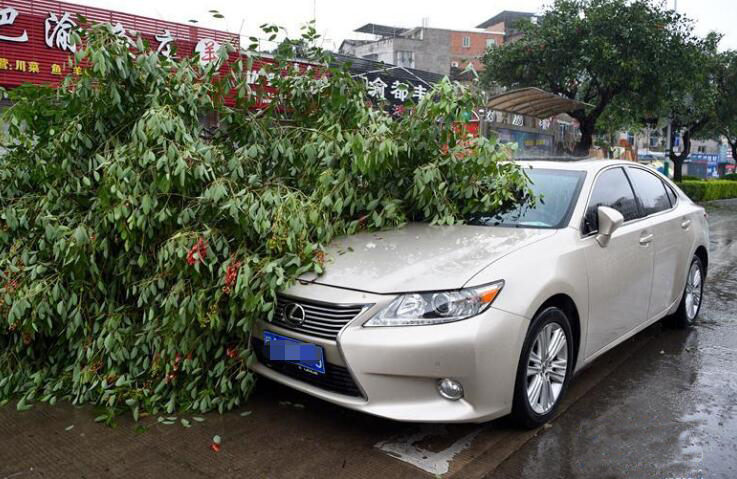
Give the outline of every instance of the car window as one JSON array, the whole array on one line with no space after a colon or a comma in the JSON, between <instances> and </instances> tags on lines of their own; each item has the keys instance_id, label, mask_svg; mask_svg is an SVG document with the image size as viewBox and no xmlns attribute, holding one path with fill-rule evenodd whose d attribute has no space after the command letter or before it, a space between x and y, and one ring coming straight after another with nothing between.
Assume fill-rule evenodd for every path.
<instances>
[{"instance_id":1,"label":"car window","mask_svg":"<svg viewBox=\"0 0 737 479\"><path fill-rule=\"evenodd\" d=\"M664 185L661 179L656 176L656 175L642 169L629 167L628 173L634 189L643 211L644 217L665 210L671 209L671 203L669 199Z\"/></svg>"},{"instance_id":2,"label":"car window","mask_svg":"<svg viewBox=\"0 0 737 479\"><path fill-rule=\"evenodd\" d=\"M610 207L620 212L624 217L625 221L629 221L639 217L639 209L631 186L622 168L613 168L603 172L598 176L591 195L584 219L583 231L585 235L598 230L598 207L603 206Z\"/></svg>"},{"instance_id":3,"label":"car window","mask_svg":"<svg viewBox=\"0 0 737 479\"><path fill-rule=\"evenodd\" d=\"M672 207L676 206L677 200L677 196L672 187L666 183L664 181L664 184L666 188L666 192L670 201Z\"/></svg>"},{"instance_id":4,"label":"car window","mask_svg":"<svg viewBox=\"0 0 737 479\"><path fill-rule=\"evenodd\" d=\"M533 204L526 200L516 204L512 204L494 211L477 212L469 215L466 219L469 224L475 225L526 228L560 228L567 224L578 197L585 175L583 171L548 169L535 169L524 170L530 181L529 186L533 195L538 200Z\"/></svg>"}]
</instances>

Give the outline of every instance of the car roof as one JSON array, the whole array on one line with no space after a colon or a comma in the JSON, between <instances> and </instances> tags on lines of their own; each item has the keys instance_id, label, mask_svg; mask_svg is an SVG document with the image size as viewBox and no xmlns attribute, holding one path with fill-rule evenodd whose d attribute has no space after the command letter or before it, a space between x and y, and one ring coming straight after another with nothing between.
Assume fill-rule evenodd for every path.
<instances>
[{"instance_id":1,"label":"car roof","mask_svg":"<svg viewBox=\"0 0 737 479\"><path fill-rule=\"evenodd\" d=\"M624 166L628 166L639 165L635 162L622 160L610 160L595 158L556 158L544 159L528 158L515 160L517 163L524 168L554 169L576 171L596 172L606 167L619 165Z\"/></svg>"}]
</instances>

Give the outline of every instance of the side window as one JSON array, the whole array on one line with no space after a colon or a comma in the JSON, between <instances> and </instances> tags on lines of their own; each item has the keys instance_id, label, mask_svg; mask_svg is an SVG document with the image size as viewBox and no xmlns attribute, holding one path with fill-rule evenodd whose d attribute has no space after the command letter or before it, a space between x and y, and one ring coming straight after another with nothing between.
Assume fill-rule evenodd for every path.
<instances>
[{"instance_id":1,"label":"side window","mask_svg":"<svg viewBox=\"0 0 737 479\"><path fill-rule=\"evenodd\" d=\"M603 206L610 207L620 212L624 217L625 221L629 221L639 217L639 211L632 188L622 168L612 168L601 173L597 179L591 195L584 219L583 234L589 234L598 230L598 207Z\"/></svg>"},{"instance_id":2,"label":"side window","mask_svg":"<svg viewBox=\"0 0 737 479\"><path fill-rule=\"evenodd\" d=\"M677 196L673 189L668 184L664 182L665 188L666 188L666 192L670 201L671 204L671 208L675 206L677 202Z\"/></svg>"},{"instance_id":3,"label":"side window","mask_svg":"<svg viewBox=\"0 0 737 479\"><path fill-rule=\"evenodd\" d=\"M644 217L662 211L667 210L671 208L671 203L662 180L653 174L642 169L629 167L627 171L643 211Z\"/></svg>"}]
</instances>

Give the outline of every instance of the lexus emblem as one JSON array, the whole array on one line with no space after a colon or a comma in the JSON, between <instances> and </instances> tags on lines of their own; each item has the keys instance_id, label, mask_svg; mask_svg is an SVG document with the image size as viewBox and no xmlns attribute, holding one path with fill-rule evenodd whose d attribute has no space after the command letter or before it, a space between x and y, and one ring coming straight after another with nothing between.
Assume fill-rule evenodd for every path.
<instances>
[{"instance_id":1,"label":"lexus emblem","mask_svg":"<svg viewBox=\"0 0 737 479\"><path fill-rule=\"evenodd\" d=\"M305 321L306 317L306 313L303 307L299 304L295 303L291 303L285 307L284 313L284 317L285 321L296 326L301 326Z\"/></svg>"}]
</instances>

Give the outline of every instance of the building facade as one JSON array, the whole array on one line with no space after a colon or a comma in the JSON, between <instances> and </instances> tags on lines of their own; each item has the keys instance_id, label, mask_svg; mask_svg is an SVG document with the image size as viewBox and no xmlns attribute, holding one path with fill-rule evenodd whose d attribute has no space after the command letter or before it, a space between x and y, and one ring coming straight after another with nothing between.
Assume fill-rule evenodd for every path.
<instances>
[{"instance_id":1,"label":"building facade","mask_svg":"<svg viewBox=\"0 0 737 479\"><path fill-rule=\"evenodd\" d=\"M341 46L339 53L373 61L431 72L442 75L449 75L452 69L464 69L471 63L477 71L483 68L480 60L487 48L503 43L504 38L502 34L484 31L463 31L435 28L424 26L408 29L372 24L367 24L354 31L375 36L375 40L345 40Z\"/></svg>"},{"instance_id":2,"label":"building facade","mask_svg":"<svg viewBox=\"0 0 737 479\"><path fill-rule=\"evenodd\" d=\"M536 15L530 12L508 11L503 11L477 26L478 28L497 35L501 35L503 39L503 43L511 43L521 38L522 34L519 29L518 25L519 21L524 20L536 21Z\"/></svg>"}]
</instances>

